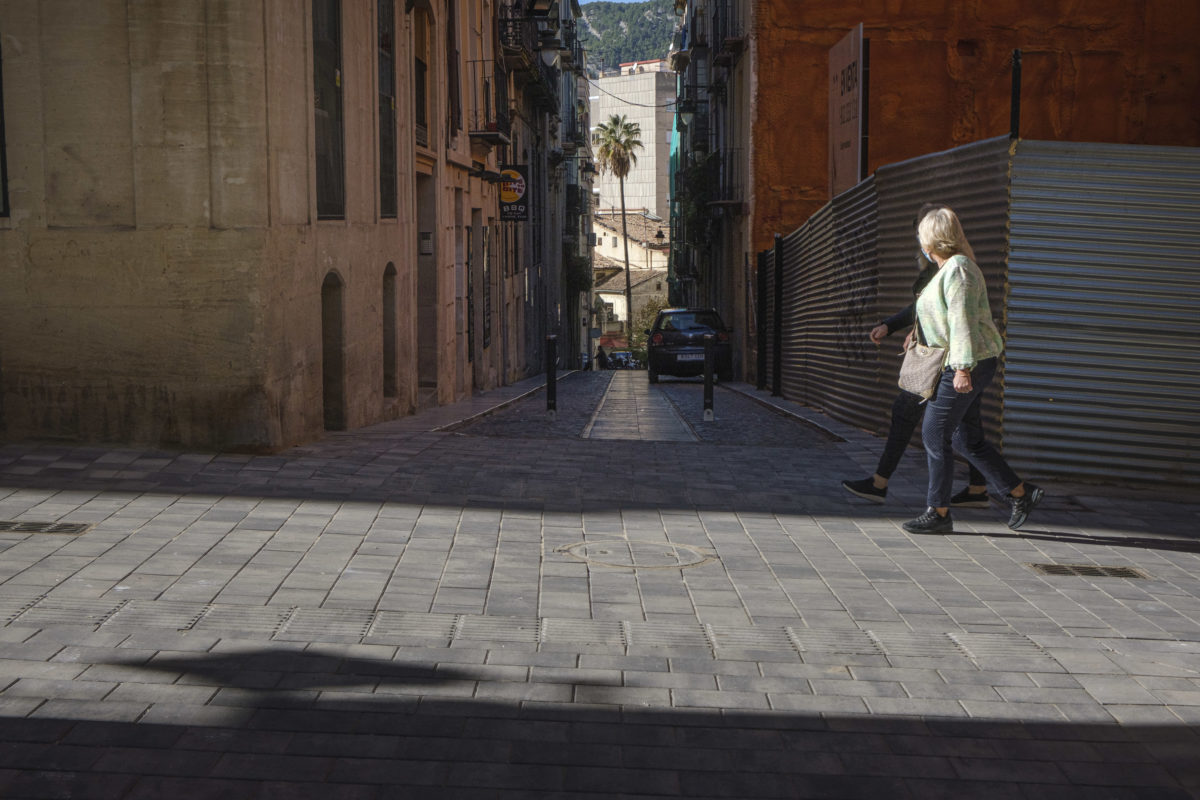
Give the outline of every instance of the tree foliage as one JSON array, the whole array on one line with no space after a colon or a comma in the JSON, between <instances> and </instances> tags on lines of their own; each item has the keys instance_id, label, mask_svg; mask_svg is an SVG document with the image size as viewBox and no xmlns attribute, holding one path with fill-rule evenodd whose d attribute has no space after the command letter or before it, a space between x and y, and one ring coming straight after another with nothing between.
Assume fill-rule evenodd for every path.
<instances>
[{"instance_id":1,"label":"tree foliage","mask_svg":"<svg viewBox=\"0 0 1200 800\"><path fill-rule=\"evenodd\" d=\"M588 52L588 64L593 70L601 64L607 69L616 68L620 63L666 58L678 19L674 14L674 0L646 0L638 3L594 2L582 4L583 17L579 29L581 43Z\"/></svg>"},{"instance_id":2,"label":"tree foliage","mask_svg":"<svg viewBox=\"0 0 1200 800\"><path fill-rule=\"evenodd\" d=\"M588 257L574 252L574 247L569 244L564 244L563 251L563 264L565 288L569 297L574 297L591 289L593 285L591 263Z\"/></svg>"},{"instance_id":3,"label":"tree foliage","mask_svg":"<svg viewBox=\"0 0 1200 800\"><path fill-rule=\"evenodd\" d=\"M599 123L593 142L596 147L596 162L602 172L611 174L621 180L628 176L630 170L637 162L637 150L645 148L640 139L641 132L640 123L630 121L623 115L613 114L607 122Z\"/></svg>"},{"instance_id":4,"label":"tree foliage","mask_svg":"<svg viewBox=\"0 0 1200 800\"><path fill-rule=\"evenodd\" d=\"M647 342L648 338L646 331L652 327L658 312L668 307L668 302L662 298L654 297L649 299L643 307L639 309L635 316L632 331L630 335L630 348L634 358L647 364Z\"/></svg>"}]
</instances>

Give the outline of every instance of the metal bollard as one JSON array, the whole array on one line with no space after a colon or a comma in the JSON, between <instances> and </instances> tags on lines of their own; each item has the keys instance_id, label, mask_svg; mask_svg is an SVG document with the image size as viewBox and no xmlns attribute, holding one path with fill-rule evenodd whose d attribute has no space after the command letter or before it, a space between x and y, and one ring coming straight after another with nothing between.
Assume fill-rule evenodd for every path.
<instances>
[{"instance_id":1,"label":"metal bollard","mask_svg":"<svg viewBox=\"0 0 1200 800\"><path fill-rule=\"evenodd\" d=\"M547 381L546 385L547 399L547 409L548 417L553 421L556 417L556 403L557 399L556 386L557 358L557 337L549 334L546 339L546 363Z\"/></svg>"},{"instance_id":2,"label":"metal bollard","mask_svg":"<svg viewBox=\"0 0 1200 800\"><path fill-rule=\"evenodd\" d=\"M714 362L714 335L707 334L703 337L704 345L704 388L703 411L703 421L708 422L714 421L713 402Z\"/></svg>"}]
</instances>

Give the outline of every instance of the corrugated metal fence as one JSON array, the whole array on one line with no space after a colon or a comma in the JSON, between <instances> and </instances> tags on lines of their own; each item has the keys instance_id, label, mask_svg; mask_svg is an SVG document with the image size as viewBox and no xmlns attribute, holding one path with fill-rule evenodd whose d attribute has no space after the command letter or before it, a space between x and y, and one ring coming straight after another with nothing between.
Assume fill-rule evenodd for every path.
<instances>
[{"instance_id":1,"label":"corrugated metal fence","mask_svg":"<svg viewBox=\"0 0 1200 800\"><path fill-rule=\"evenodd\" d=\"M1003 444L1010 461L1037 466L1038 471L1092 478L1162 482L1172 485L1200 484L1200 149L1021 141L1012 164L1007 305L1008 325Z\"/></svg>"},{"instance_id":2,"label":"corrugated metal fence","mask_svg":"<svg viewBox=\"0 0 1200 800\"><path fill-rule=\"evenodd\" d=\"M914 217L923 202L942 202L958 212L989 285L989 300L1008 341L1004 369L984 400L985 422L1015 468L1028 474L1193 485L1200 482L1200 356L1200 150L1014 141L1002 137L880 168L876 175L826 205L797 230L777 240L783 264L779 329L775 329L775 252L762 253L758 264L771 266L772 275L760 282L765 343L781 340L781 358L763 358L765 387L778 379L784 396L881 435L886 433L899 365L900 333L877 349L866 336L873 325L912 302L911 286L917 269Z\"/></svg>"}]
</instances>

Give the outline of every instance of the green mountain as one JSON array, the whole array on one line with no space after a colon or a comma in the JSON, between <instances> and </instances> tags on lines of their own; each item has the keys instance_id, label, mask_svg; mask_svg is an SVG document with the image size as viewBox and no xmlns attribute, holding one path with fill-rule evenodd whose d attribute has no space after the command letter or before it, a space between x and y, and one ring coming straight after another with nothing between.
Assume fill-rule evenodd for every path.
<instances>
[{"instance_id":1,"label":"green mountain","mask_svg":"<svg viewBox=\"0 0 1200 800\"><path fill-rule=\"evenodd\" d=\"M579 21L579 36L584 49L588 51L587 60L590 72L595 73L599 64L608 70L627 62L666 58L678 19L674 14L674 0L647 0L635 3L606 2L601 0L582 4L583 17Z\"/></svg>"}]
</instances>

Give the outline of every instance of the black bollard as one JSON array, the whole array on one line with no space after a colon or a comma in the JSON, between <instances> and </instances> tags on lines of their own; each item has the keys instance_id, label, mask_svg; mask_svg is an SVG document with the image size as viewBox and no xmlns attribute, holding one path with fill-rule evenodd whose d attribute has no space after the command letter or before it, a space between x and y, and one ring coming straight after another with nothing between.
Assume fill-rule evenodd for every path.
<instances>
[{"instance_id":1,"label":"black bollard","mask_svg":"<svg viewBox=\"0 0 1200 800\"><path fill-rule=\"evenodd\" d=\"M707 334L703 337L704 345L704 387L703 410L703 421L710 422L714 420L713 405L714 361L714 335Z\"/></svg>"},{"instance_id":2,"label":"black bollard","mask_svg":"<svg viewBox=\"0 0 1200 800\"><path fill-rule=\"evenodd\" d=\"M547 397L547 413L552 420L556 417L556 399L557 345L557 337L549 334L546 339L546 363L547 381L546 385Z\"/></svg>"}]
</instances>

